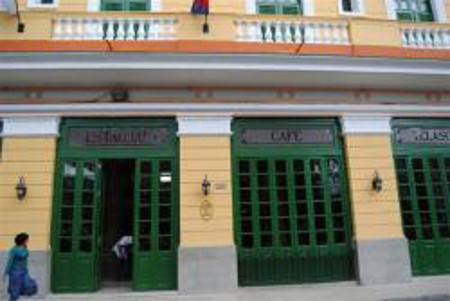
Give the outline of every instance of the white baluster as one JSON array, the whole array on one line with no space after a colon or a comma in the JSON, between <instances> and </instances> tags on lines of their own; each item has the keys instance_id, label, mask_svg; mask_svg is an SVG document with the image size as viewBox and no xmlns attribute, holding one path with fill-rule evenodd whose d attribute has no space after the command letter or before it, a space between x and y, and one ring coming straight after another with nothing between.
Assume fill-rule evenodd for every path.
<instances>
[{"instance_id":1,"label":"white baluster","mask_svg":"<svg viewBox=\"0 0 450 301\"><path fill-rule=\"evenodd\" d=\"M154 39L157 39L155 40L161 39L161 21L157 19L155 19L154 21L153 19Z\"/></svg>"},{"instance_id":2,"label":"white baluster","mask_svg":"<svg viewBox=\"0 0 450 301\"><path fill-rule=\"evenodd\" d=\"M263 35L262 30L263 30L262 26L262 22L258 21L255 21L254 24L254 33L255 33L254 37L254 41L257 42L263 42Z\"/></svg>"},{"instance_id":3,"label":"white baluster","mask_svg":"<svg viewBox=\"0 0 450 301\"><path fill-rule=\"evenodd\" d=\"M341 40L340 35L339 28L337 24L330 24L331 26L330 31L331 29L332 34L331 43L334 44L341 44Z\"/></svg>"},{"instance_id":4,"label":"white baluster","mask_svg":"<svg viewBox=\"0 0 450 301\"><path fill-rule=\"evenodd\" d=\"M116 39L119 40L124 40L125 38L125 20L123 19L119 19L117 20L118 24Z\"/></svg>"},{"instance_id":5,"label":"white baluster","mask_svg":"<svg viewBox=\"0 0 450 301\"><path fill-rule=\"evenodd\" d=\"M303 42L302 31L302 23L298 22L294 22L293 24L294 28L294 42L299 44Z\"/></svg>"},{"instance_id":6,"label":"white baluster","mask_svg":"<svg viewBox=\"0 0 450 301\"><path fill-rule=\"evenodd\" d=\"M285 22L284 25L285 33L284 37L284 41L287 43L291 43L295 42L293 40L292 28L293 24L290 22Z\"/></svg>"},{"instance_id":7,"label":"white baluster","mask_svg":"<svg viewBox=\"0 0 450 301\"><path fill-rule=\"evenodd\" d=\"M135 21L133 19L129 19L127 22L127 26L126 35L125 39L128 40L135 40L135 29L134 31Z\"/></svg>"},{"instance_id":8,"label":"white baluster","mask_svg":"<svg viewBox=\"0 0 450 301\"><path fill-rule=\"evenodd\" d=\"M261 24L262 28L264 28L264 32L263 41L267 43L273 43L272 25L270 22L266 21Z\"/></svg>"},{"instance_id":9,"label":"white baluster","mask_svg":"<svg viewBox=\"0 0 450 301\"><path fill-rule=\"evenodd\" d=\"M147 39L150 40L155 40L156 38L156 31L155 33L156 28L154 23L155 23L154 19L149 19L148 22L148 34Z\"/></svg>"},{"instance_id":10,"label":"white baluster","mask_svg":"<svg viewBox=\"0 0 450 301\"><path fill-rule=\"evenodd\" d=\"M450 30L445 30L442 32L442 36L443 46L445 48L450 48Z\"/></svg>"},{"instance_id":11,"label":"white baluster","mask_svg":"<svg viewBox=\"0 0 450 301\"><path fill-rule=\"evenodd\" d=\"M248 41L253 42L257 41L256 40L256 31L257 23L252 21L247 24L247 35Z\"/></svg>"},{"instance_id":12,"label":"white baluster","mask_svg":"<svg viewBox=\"0 0 450 301\"><path fill-rule=\"evenodd\" d=\"M438 48L442 48L442 39L441 30L437 29L433 29L432 31L433 41L433 47Z\"/></svg>"},{"instance_id":13,"label":"white baluster","mask_svg":"<svg viewBox=\"0 0 450 301\"><path fill-rule=\"evenodd\" d=\"M76 25L75 26L75 33L73 39L82 39L84 35L83 24L83 19L79 18L78 19L74 19Z\"/></svg>"},{"instance_id":14,"label":"white baluster","mask_svg":"<svg viewBox=\"0 0 450 301\"><path fill-rule=\"evenodd\" d=\"M425 40L423 35L423 31L419 29L415 29L414 31L416 34L416 41L417 45L419 48L423 48L425 45Z\"/></svg>"},{"instance_id":15,"label":"white baluster","mask_svg":"<svg viewBox=\"0 0 450 301\"><path fill-rule=\"evenodd\" d=\"M332 31L333 25L330 23L325 23L322 29L322 38L323 38L322 42L326 44L331 44L332 42Z\"/></svg>"},{"instance_id":16,"label":"white baluster","mask_svg":"<svg viewBox=\"0 0 450 301\"><path fill-rule=\"evenodd\" d=\"M310 26L312 40L311 43L317 43L319 39L318 33L319 35L318 25L313 23L311 23Z\"/></svg>"},{"instance_id":17,"label":"white baluster","mask_svg":"<svg viewBox=\"0 0 450 301\"><path fill-rule=\"evenodd\" d=\"M247 21L242 21L241 23L242 37L242 41L248 41L249 39L249 30L248 28L249 26Z\"/></svg>"},{"instance_id":18,"label":"white baluster","mask_svg":"<svg viewBox=\"0 0 450 301\"><path fill-rule=\"evenodd\" d=\"M410 30L409 41L409 46L413 47L417 47L418 42L416 30L412 29Z\"/></svg>"},{"instance_id":19,"label":"white baluster","mask_svg":"<svg viewBox=\"0 0 450 301\"><path fill-rule=\"evenodd\" d=\"M348 29L347 23L340 23L338 26L342 36L342 44L349 44L349 40Z\"/></svg>"},{"instance_id":20,"label":"white baluster","mask_svg":"<svg viewBox=\"0 0 450 301\"><path fill-rule=\"evenodd\" d=\"M320 44L324 43L324 31L325 25L324 23L320 23L316 25L315 38L315 43Z\"/></svg>"},{"instance_id":21,"label":"white baluster","mask_svg":"<svg viewBox=\"0 0 450 301\"><path fill-rule=\"evenodd\" d=\"M115 20L113 19L108 19L110 20L106 20L107 27L106 30L106 39L109 40L114 40L115 38Z\"/></svg>"},{"instance_id":22,"label":"white baluster","mask_svg":"<svg viewBox=\"0 0 450 301\"><path fill-rule=\"evenodd\" d=\"M143 19L139 19L137 20L138 24L137 35L137 40L144 40L146 35L145 28L145 20Z\"/></svg>"},{"instance_id":23,"label":"white baluster","mask_svg":"<svg viewBox=\"0 0 450 301\"><path fill-rule=\"evenodd\" d=\"M97 19L95 24L96 24L94 39L97 40L101 40L105 38L104 25L105 24L104 20L100 19Z\"/></svg>"},{"instance_id":24,"label":"white baluster","mask_svg":"<svg viewBox=\"0 0 450 301\"><path fill-rule=\"evenodd\" d=\"M408 47L409 45L409 41L408 37L409 33L409 30L405 29L404 29L401 31L402 37L403 46Z\"/></svg>"},{"instance_id":25,"label":"white baluster","mask_svg":"<svg viewBox=\"0 0 450 301\"><path fill-rule=\"evenodd\" d=\"M53 39L62 39L63 33L63 24L62 19L56 19L54 22L54 28L53 35Z\"/></svg>"},{"instance_id":26,"label":"white baluster","mask_svg":"<svg viewBox=\"0 0 450 301\"><path fill-rule=\"evenodd\" d=\"M282 23L277 21L278 22L274 22L275 28L275 42L280 43L284 42L283 41Z\"/></svg>"},{"instance_id":27,"label":"white baluster","mask_svg":"<svg viewBox=\"0 0 450 301\"><path fill-rule=\"evenodd\" d=\"M304 25L305 31L305 43L313 43L314 41L314 31L312 27L313 24L311 23L305 23L305 27Z\"/></svg>"},{"instance_id":28,"label":"white baluster","mask_svg":"<svg viewBox=\"0 0 450 301\"><path fill-rule=\"evenodd\" d=\"M424 29L423 31L425 38L425 46L430 48L433 47L433 35L432 30L428 29Z\"/></svg>"},{"instance_id":29,"label":"white baluster","mask_svg":"<svg viewBox=\"0 0 450 301\"><path fill-rule=\"evenodd\" d=\"M73 32L74 32L73 28L74 22L73 24L73 19L68 18L63 20L65 25L63 28L63 39L73 39Z\"/></svg>"},{"instance_id":30,"label":"white baluster","mask_svg":"<svg viewBox=\"0 0 450 301\"><path fill-rule=\"evenodd\" d=\"M84 39L89 40L93 40L95 36L95 20L91 19L87 19L83 22L85 22L85 26Z\"/></svg>"}]
</instances>

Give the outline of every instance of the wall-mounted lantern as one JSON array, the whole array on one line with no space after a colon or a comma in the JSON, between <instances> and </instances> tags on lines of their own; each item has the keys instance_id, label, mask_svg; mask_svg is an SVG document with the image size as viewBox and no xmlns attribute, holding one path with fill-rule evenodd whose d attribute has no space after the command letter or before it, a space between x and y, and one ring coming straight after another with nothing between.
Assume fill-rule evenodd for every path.
<instances>
[{"instance_id":1,"label":"wall-mounted lantern","mask_svg":"<svg viewBox=\"0 0 450 301\"><path fill-rule=\"evenodd\" d=\"M20 176L19 181L16 186L15 188L16 190L16 194L17 198L19 201L23 201L25 198L27 194L27 186L25 180L26 179L22 176Z\"/></svg>"},{"instance_id":2,"label":"wall-mounted lantern","mask_svg":"<svg viewBox=\"0 0 450 301\"><path fill-rule=\"evenodd\" d=\"M202 190L203 195L206 196L210 193L210 190L211 184L207 177L206 173L204 177L204 178L201 184Z\"/></svg>"},{"instance_id":3,"label":"wall-mounted lantern","mask_svg":"<svg viewBox=\"0 0 450 301\"><path fill-rule=\"evenodd\" d=\"M372 186L373 190L377 192L378 193L382 191L383 187L383 181L378 172L379 171L375 171L374 178L372 180Z\"/></svg>"}]
</instances>

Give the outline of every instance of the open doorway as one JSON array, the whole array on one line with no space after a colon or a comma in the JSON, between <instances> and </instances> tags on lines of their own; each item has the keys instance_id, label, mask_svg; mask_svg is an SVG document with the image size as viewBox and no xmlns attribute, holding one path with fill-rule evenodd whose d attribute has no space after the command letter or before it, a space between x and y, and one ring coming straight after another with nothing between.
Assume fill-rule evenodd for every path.
<instances>
[{"instance_id":1,"label":"open doorway","mask_svg":"<svg viewBox=\"0 0 450 301\"><path fill-rule=\"evenodd\" d=\"M135 160L103 160L103 180L104 188L103 193L102 238L100 258L101 280L101 287L106 288L131 287L133 261L131 239L133 231L133 206L134 170Z\"/></svg>"}]
</instances>

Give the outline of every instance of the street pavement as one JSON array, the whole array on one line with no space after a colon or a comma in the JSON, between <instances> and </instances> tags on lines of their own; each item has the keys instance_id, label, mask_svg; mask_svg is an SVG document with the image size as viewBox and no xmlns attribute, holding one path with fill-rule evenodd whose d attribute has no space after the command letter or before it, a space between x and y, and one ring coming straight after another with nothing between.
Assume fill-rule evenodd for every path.
<instances>
[{"instance_id":1,"label":"street pavement","mask_svg":"<svg viewBox=\"0 0 450 301\"><path fill-rule=\"evenodd\" d=\"M68 301L83 300L98 301L140 301L144 300L153 301L292 301L338 301L342 300L349 301L450 301L450 276L436 276L434 277L415 277L412 282L403 284L397 284L381 285L366 287L360 286L353 282L347 282L323 284L306 285L284 286L261 287L241 288L233 292L225 293L218 293L214 292L199 294L182 294L175 292L162 292L138 293L126 291L122 288L114 289L104 289L97 293L91 294L49 295L45 300L55 300Z\"/></svg>"}]
</instances>

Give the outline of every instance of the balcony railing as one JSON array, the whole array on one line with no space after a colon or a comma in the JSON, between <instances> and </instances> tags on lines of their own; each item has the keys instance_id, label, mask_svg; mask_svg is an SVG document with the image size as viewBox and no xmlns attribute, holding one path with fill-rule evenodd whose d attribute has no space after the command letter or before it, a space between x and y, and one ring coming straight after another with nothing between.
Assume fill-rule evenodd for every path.
<instances>
[{"instance_id":1,"label":"balcony railing","mask_svg":"<svg viewBox=\"0 0 450 301\"><path fill-rule=\"evenodd\" d=\"M333 22L323 21L290 21L250 20L237 20L235 23L236 40L244 42L279 43L291 43L296 44L300 43L317 44L326 44L345 45L349 43L348 24L344 21Z\"/></svg>"},{"instance_id":2,"label":"balcony railing","mask_svg":"<svg viewBox=\"0 0 450 301\"><path fill-rule=\"evenodd\" d=\"M444 49L450 49L450 28L417 28L410 26L411 27L401 29L402 38L404 47L419 48Z\"/></svg>"},{"instance_id":3,"label":"balcony railing","mask_svg":"<svg viewBox=\"0 0 450 301\"><path fill-rule=\"evenodd\" d=\"M59 18L54 21L53 34L53 39L70 40L171 40L176 38L176 28L177 18L164 17L162 18Z\"/></svg>"}]
</instances>

